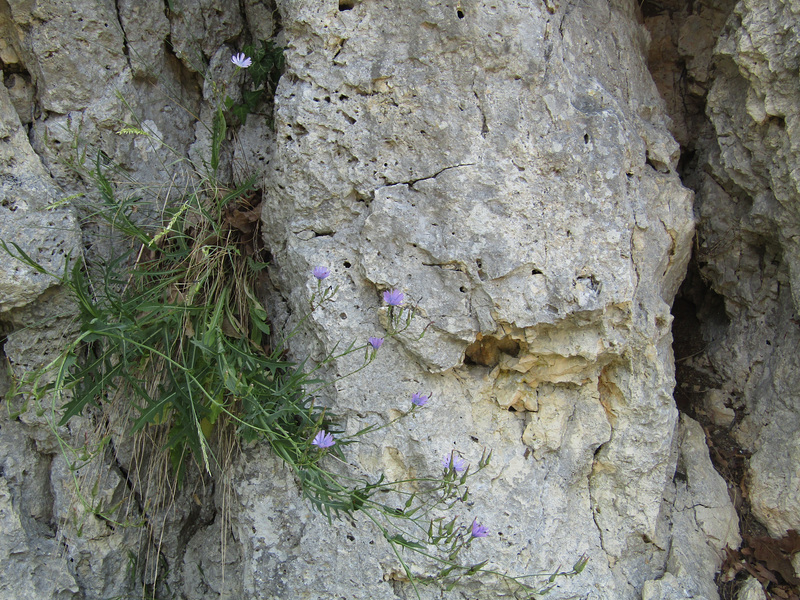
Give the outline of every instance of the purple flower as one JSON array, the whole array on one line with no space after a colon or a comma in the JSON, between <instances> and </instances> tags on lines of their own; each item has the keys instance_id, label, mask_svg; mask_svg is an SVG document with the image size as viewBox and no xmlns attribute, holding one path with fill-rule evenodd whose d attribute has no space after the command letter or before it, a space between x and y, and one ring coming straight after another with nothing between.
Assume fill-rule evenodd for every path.
<instances>
[{"instance_id":1,"label":"purple flower","mask_svg":"<svg viewBox=\"0 0 800 600\"><path fill-rule=\"evenodd\" d=\"M412 403L417 406L421 407L426 405L429 399L429 397L418 392L412 395Z\"/></svg>"},{"instance_id":2,"label":"purple flower","mask_svg":"<svg viewBox=\"0 0 800 600\"><path fill-rule=\"evenodd\" d=\"M321 449L332 447L335 443L332 433L326 433L325 430L320 430L315 436L311 443Z\"/></svg>"},{"instance_id":3,"label":"purple flower","mask_svg":"<svg viewBox=\"0 0 800 600\"><path fill-rule=\"evenodd\" d=\"M370 337L369 339L368 337L368 342L373 348L373 349L377 351L380 348L384 341L384 338L376 337Z\"/></svg>"},{"instance_id":4,"label":"purple flower","mask_svg":"<svg viewBox=\"0 0 800 600\"><path fill-rule=\"evenodd\" d=\"M452 452L445 455L442 461L442 464L445 469L451 469L451 468L457 472L463 472L467 466L467 462L453 452Z\"/></svg>"},{"instance_id":5,"label":"purple flower","mask_svg":"<svg viewBox=\"0 0 800 600\"><path fill-rule=\"evenodd\" d=\"M314 277L321 281L325 279L330 275L330 271L328 268L321 266L316 266L312 272Z\"/></svg>"},{"instance_id":6,"label":"purple flower","mask_svg":"<svg viewBox=\"0 0 800 600\"><path fill-rule=\"evenodd\" d=\"M383 298L386 303L391 306L398 306L403 303L404 298L404 294L400 291L396 289L392 289L391 291L385 291L383 294Z\"/></svg>"},{"instance_id":7,"label":"purple flower","mask_svg":"<svg viewBox=\"0 0 800 600\"><path fill-rule=\"evenodd\" d=\"M486 527L474 520L472 524L472 529L471 533L472 537L486 537L488 534L488 530Z\"/></svg>"},{"instance_id":8,"label":"purple flower","mask_svg":"<svg viewBox=\"0 0 800 600\"><path fill-rule=\"evenodd\" d=\"M243 53L239 53L231 56L231 62L238 67L243 68L248 68L252 63L252 59L248 57Z\"/></svg>"}]
</instances>

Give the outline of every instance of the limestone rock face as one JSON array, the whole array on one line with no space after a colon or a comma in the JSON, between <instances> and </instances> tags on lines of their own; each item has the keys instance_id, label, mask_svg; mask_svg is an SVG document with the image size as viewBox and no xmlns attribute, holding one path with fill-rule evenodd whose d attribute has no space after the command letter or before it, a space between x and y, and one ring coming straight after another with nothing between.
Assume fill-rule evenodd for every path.
<instances>
[{"instance_id":1,"label":"limestone rock face","mask_svg":"<svg viewBox=\"0 0 800 600\"><path fill-rule=\"evenodd\" d=\"M55 356L74 310L59 291L57 278L63 275L67 257L80 255L80 234L72 209L47 207L60 198L57 188L32 148L5 86L0 84L0 240L16 253L20 249L50 273L42 273L4 255L0 275L0 322L5 353L16 357L15 369L38 368ZM59 550L52 528L53 499L50 487L49 468L55 445L42 420L32 413L9 421L10 403L4 407L0 427L0 518L0 595L9 598L57 598L66 600L80 597L80 587L64 561L51 559ZM8 365L4 365L0 383L0 393L8 392Z\"/></svg>"},{"instance_id":2,"label":"limestone rock face","mask_svg":"<svg viewBox=\"0 0 800 600\"><path fill-rule=\"evenodd\" d=\"M369 367L337 382L320 395L350 433L397 417L417 391L432 396L423 411L346 449L348 464L360 474L398 479L439 475L443 457L454 450L474 466L485 449L493 449L492 465L476 477L458 518L479 520L491 530L469 557L517 575L567 567L585 552L590 563L578 578L559 580L550 597L612 600L717 598L713 579L723 547L740 543L735 516L724 484L712 468L701 427L675 409L670 307L685 275L698 218L697 269L724 301L725 314L700 332L716 336L706 355L722 380L707 399L752 455L748 482L753 510L775 536L800 526L798 478L798 260L798 2L742 0L731 14L724 2L701 2L671 41L661 37L651 50L682 57L712 125L698 128L703 109L669 120L680 101L661 99L646 62L649 40L668 17L639 19L651 3L600 0L527 2L358 0L200 1L0 1L0 234L59 275L67 255L103 255L110 245L97 222L57 203L68 196L97 194L67 163L82 155L118 165L120 175L155 188L185 181L173 154L201 162L210 147L209 126L221 92L212 81L242 77L229 62L230 53L277 34L288 62L275 97L274 120L252 118L231 133L222 169L236 179L263 172L263 233L271 254L269 310L276 330L292 328L305 314L316 285L310 269L327 265L336 299L305 321L289 350L312 366L338 347L385 334L390 319L381 292L399 288L418 312L410 328L384 344ZM155 564L176 598L415 598L400 561L365 517L330 524L303 499L291 474L263 445L248 446L229 471L175 491L168 502L146 504L139 495L148 482L134 469L137 450L114 419L98 430L89 415L55 431L34 406L3 414L0 427L0 595L12 598L105 598L156 593ZM74 307L52 278L0 260L0 331L5 356L17 375L47 363L74 330ZM420 598L500 598L509 591L487 577L452 592L421 586ZM98 431L112 441L77 470L58 439L85 440ZM693 146L702 135L701 168L692 177L698 203L678 177L680 148ZM142 522L146 531L109 522L79 498L125 504L129 524ZM320 372L326 379L346 375L362 364L351 354ZM120 136L121 126L136 122L150 137ZM660 83L677 77L675 69L653 72Z\"/></svg>"},{"instance_id":3,"label":"limestone rock face","mask_svg":"<svg viewBox=\"0 0 800 600\"><path fill-rule=\"evenodd\" d=\"M800 452L800 361L796 349L800 343L800 201L800 163L797 156L800 137L800 84L796 69L800 56L800 5L796 2L742 2L738 3L716 47L718 74L708 95L708 113L719 141L718 150L709 156L710 174L705 180L699 210L702 221L704 272L716 292L723 296L729 322L723 342L711 350L713 364L726 380L725 391L738 399L746 417L733 429L738 440L751 455L748 483L753 512L773 536L781 537L787 530L800 528L800 475L797 470Z\"/></svg>"},{"instance_id":4,"label":"limestone rock face","mask_svg":"<svg viewBox=\"0 0 800 600\"><path fill-rule=\"evenodd\" d=\"M645 583L642 600L687 598L710 599L718 597L714 577L720 566L725 547L737 548L742 541L739 535L738 516L729 498L726 482L715 470L710 459L704 432L700 424L683 415L680 422L677 444L679 456L673 489L667 493L674 496L670 500L674 508L671 519L674 533L668 559L668 572L660 579Z\"/></svg>"},{"instance_id":5,"label":"limestone rock face","mask_svg":"<svg viewBox=\"0 0 800 600\"><path fill-rule=\"evenodd\" d=\"M515 573L572 563L584 551L591 556L589 575L559 585L560 598L600 585L608 598L637 598L645 581L663 574L669 543L662 496L676 465L671 451L678 418L674 407L669 308L687 264L693 227L691 196L674 173L679 149L666 130L663 108L642 59L647 37L627 3L588 2L579 6L447 4L405 6L400 19L393 2L358 3L343 11L335 3L289 2L281 4L288 67L276 95L277 147L266 182L265 234L276 261L271 274L292 312L302 312L313 290L309 276L312 266L329 265L338 292L334 303L314 316L306 337L292 350L322 357L338 343L381 334L381 291L398 287L418 308L420 325L384 346L368 370L341 381L327 402L346 416L349 431L388 417L420 389L433 391L434 402L408 426L361 445L354 460L369 468L434 473L443 454L455 449L474 462L486 446L495 456L487 482L474 491L474 511L498 533L485 543L486 554ZM309 568L303 561L287 561L282 567L299 578ZM327 584L310 582L305 589L317 596ZM391 565L387 550L378 544L373 552ZM274 499L255 499L250 492L244 499L259 506ZM342 360L338 374L353 367Z\"/></svg>"},{"instance_id":6,"label":"limestone rock face","mask_svg":"<svg viewBox=\"0 0 800 600\"><path fill-rule=\"evenodd\" d=\"M78 240L77 226L73 213L62 208L45 210L48 205L55 202L59 195L55 185L31 147L5 86L0 86L0 210L3 214L0 224L0 239L10 246L15 244L54 275L59 276L63 273L65 257L76 252ZM0 272L0 313L26 305L56 283L53 277L16 262L13 267Z\"/></svg>"}]
</instances>

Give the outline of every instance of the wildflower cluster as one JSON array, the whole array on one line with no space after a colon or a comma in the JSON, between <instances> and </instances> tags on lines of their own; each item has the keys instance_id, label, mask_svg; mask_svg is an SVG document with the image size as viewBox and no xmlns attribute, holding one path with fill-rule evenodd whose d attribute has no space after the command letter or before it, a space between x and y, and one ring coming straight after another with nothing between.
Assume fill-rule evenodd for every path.
<instances>
[{"instance_id":1,"label":"wildflower cluster","mask_svg":"<svg viewBox=\"0 0 800 600\"><path fill-rule=\"evenodd\" d=\"M482 574L500 578L526 594L545 591L530 586L523 577L515 577L487 568L488 561L461 563L461 553L475 541L490 536L490 529L476 517L464 522L458 517L445 517L452 510L468 510L468 480L487 467L491 458L491 452L484 452L472 472L468 461L455 450L446 453L441 460L442 471L438 478L425 478L425 492L406 492L404 486L412 481L386 481L382 475L377 481L362 480L354 486L345 486L339 478L324 470L320 462L327 451L354 443L362 436L379 431L429 405L433 394L416 391L410 395L410 409L382 425L367 427L350 436L332 434L321 428L316 431L312 441L317 450L313 469L306 470L301 476L301 482L315 482L305 490L316 507L329 516L358 511L366 513L372 523L376 525L392 548L416 591L417 582L436 581L450 588L464 577ZM413 309L404 306L405 294L397 289L383 291L383 299L390 313L389 327L386 336L391 338L406 329L414 315ZM418 572L403 553L404 549L416 553L423 558L432 559L439 565L437 573ZM318 266L311 271L318 284L311 307L320 306L318 298L331 299L332 295L325 294L321 283L331 275L329 268ZM368 337L365 365L369 364L386 340L382 337ZM549 586L557 577L579 573L585 564L579 561L572 571L557 571L549 575ZM424 532L413 537L409 531Z\"/></svg>"}]
</instances>

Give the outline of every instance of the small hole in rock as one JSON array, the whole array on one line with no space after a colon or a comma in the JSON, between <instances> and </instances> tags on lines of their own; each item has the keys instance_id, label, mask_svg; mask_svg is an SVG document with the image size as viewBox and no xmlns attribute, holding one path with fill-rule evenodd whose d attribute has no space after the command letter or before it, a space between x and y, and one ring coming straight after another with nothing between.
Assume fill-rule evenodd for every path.
<instances>
[{"instance_id":1,"label":"small hole in rock","mask_svg":"<svg viewBox=\"0 0 800 600\"><path fill-rule=\"evenodd\" d=\"M458 18L461 19L463 19L465 15L464 12L460 9L458 9L456 13Z\"/></svg>"},{"instance_id":2,"label":"small hole in rock","mask_svg":"<svg viewBox=\"0 0 800 600\"><path fill-rule=\"evenodd\" d=\"M471 364L475 365L492 366L499 364L503 354L513 357L519 356L521 350L519 342L508 336L499 339L493 336L483 336L479 334L478 339L467 347L465 351L464 364Z\"/></svg>"},{"instance_id":3,"label":"small hole in rock","mask_svg":"<svg viewBox=\"0 0 800 600\"><path fill-rule=\"evenodd\" d=\"M344 267L349 269L352 266L350 262L348 261L344 261L343 264Z\"/></svg>"},{"instance_id":4,"label":"small hole in rock","mask_svg":"<svg viewBox=\"0 0 800 600\"><path fill-rule=\"evenodd\" d=\"M344 11L353 9L355 4L354 0L339 0L339 11Z\"/></svg>"}]
</instances>

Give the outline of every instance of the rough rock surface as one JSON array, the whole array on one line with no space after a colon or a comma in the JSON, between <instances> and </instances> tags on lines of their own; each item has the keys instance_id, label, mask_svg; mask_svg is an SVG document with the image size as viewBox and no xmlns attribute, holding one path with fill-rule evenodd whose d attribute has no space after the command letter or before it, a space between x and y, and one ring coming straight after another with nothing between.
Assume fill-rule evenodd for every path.
<instances>
[{"instance_id":1,"label":"rough rock surface","mask_svg":"<svg viewBox=\"0 0 800 600\"><path fill-rule=\"evenodd\" d=\"M796 348L800 338L798 323L798 209L797 118L800 88L796 72L799 55L797 2L740 2L730 6L717 2L700 2L688 14L652 17L654 24L672 20L680 40L691 38L689 33L711 33L716 42L713 49L698 41L695 50L676 44L670 60L667 51L650 59L688 65L682 80L672 85L661 83L679 131L689 123L699 134L686 142L694 155L685 169L685 180L696 192L695 211L698 217L697 279L686 292L696 306L706 347L689 361L710 376L704 409L722 427L730 427L746 455L750 455L746 492L754 514L774 537L800 525L797 432L800 427Z\"/></svg>"},{"instance_id":2,"label":"rough rock surface","mask_svg":"<svg viewBox=\"0 0 800 600\"><path fill-rule=\"evenodd\" d=\"M642 594L643 600L664 600L681 598L710 599L717 597L714 575L720 567L725 547L738 548L740 542L738 517L729 498L727 484L715 470L710 459L704 432L700 424L688 417L682 415L676 444L679 449L679 456L673 490L669 491L669 500L674 508L671 517L674 533L668 559L668 572L659 580L646 582Z\"/></svg>"},{"instance_id":3,"label":"rough rock surface","mask_svg":"<svg viewBox=\"0 0 800 600\"><path fill-rule=\"evenodd\" d=\"M612 599L716 598L713 578L723 546L738 544L737 526L725 486L710 465L701 427L675 410L670 308L692 251L692 195L678 179L679 145L697 152L699 167L689 179L697 193L698 269L725 303L726 316L700 328L718 341L702 357L716 368L718 388L707 396L723 421L735 407L735 433L752 454L749 483L753 510L775 536L798 524L798 289L798 12L797 2L750 0L735 5L700 1L673 39L656 34L670 19L645 14L658 51L686 62L693 109L679 114L676 96L662 100L653 81L680 83L675 70L648 71L648 34L636 3L620 0L557 2L286 0L270 3L144 2L0 0L0 201L0 237L12 240L57 272L81 246L73 209L44 207L71 194L95 194L66 161L101 151L129 178L143 183L181 181L171 150L198 161L210 146L207 125L220 94L210 81L234 76L227 56L251 41L269 39L278 26L288 62L275 99L275 130L256 118L240 129L223 166L236 178L264 170L264 235L272 253L270 310L277 326L291 327L309 304L312 266L329 265L338 295L293 338L292 354L319 361L338 344L382 334L388 322L380 292L399 287L420 312L411 329L385 344L369 368L339 382L320 400L342 415L348 432L391 419L418 390L433 394L431 403L412 418L347 450L358 472L398 477L437 475L444 455L454 449L474 465L484 448L494 449L493 464L476 479L461 519L478 518L491 529L472 556L516 575L570 565L584 552L591 560L580 577L560 581L550 597ZM174 596L182 598L401 598L414 596L396 556L365 519L329 524L303 500L289 472L262 446L250 447L213 483L194 474L176 496L146 503L148 480L136 469L138 452L116 418L99 428L90 415L54 432L42 413L32 408L0 419L0 594L13 598L101 598L159 592L152 565L159 565ZM0 260L0 314L5 354L17 375L47 362L70 329L74 309L51 279ZM112 436L110 444L74 473L58 439L85 440L98 432ZM109 244L97 222L81 222L86 252L103 254ZM90 507L122 504L130 527L120 527L82 502ZM493 598L506 591L487 579L466 589L471 598ZM324 375L344 375L359 366L359 356L338 360ZM118 135L121 126L136 122L152 134L149 140ZM422 598L459 597L425 586Z\"/></svg>"},{"instance_id":4,"label":"rough rock surface","mask_svg":"<svg viewBox=\"0 0 800 600\"><path fill-rule=\"evenodd\" d=\"M800 358L795 350L800 343L800 195L800 81L797 76L800 57L800 4L796 2L739 2L715 49L719 73L708 95L708 113L720 141L719 152L709 156L711 175L700 209L708 232L705 242L710 265L704 270L716 291L723 296L730 323L725 342L711 353L713 362L727 382L727 389L741 398L747 416L735 428L736 439L750 452L749 487L753 512L773 536L783 536L788 529L800 529L800 436ZM723 244L733 248L718 258L713 248Z\"/></svg>"},{"instance_id":5,"label":"rough rock surface","mask_svg":"<svg viewBox=\"0 0 800 600\"><path fill-rule=\"evenodd\" d=\"M683 277L692 235L691 196L674 173L679 149L667 133L661 103L642 60L646 37L628 4L587 3L568 7L437 4L408 10L399 22L390 2L376 2L341 10L333 3L287 3L282 7L288 66L276 98L278 146L267 181L266 234L277 262L271 276L295 313L307 304L312 288L307 275L314 264L330 265L339 292L333 305L313 317L314 326L298 352L322 357L338 342L380 334L380 292L397 286L418 305L426 336L405 335L384 347L367 374L342 380L328 402L347 416L349 429L387 417L417 389L431 390L436 402L409 427L365 444L355 459L365 467L435 472L441 456L454 448L473 461L489 446L496 457L487 483L474 492L474 509L499 535L486 542L486 552L514 572L534 571L571 562L583 551L592 556L588 576L560 584L562 597L590 590L616 598L636 598L646 580L661 576L667 559L668 538L661 496L676 467L670 451L678 418L673 402L669 304ZM282 567L298 576L308 567L289 561ZM502 548L519 544L510 557Z\"/></svg>"},{"instance_id":6,"label":"rough rock surface","mask_svg":"<svg viewBox=\"0 0 800 600\"><path fill-rule=\"evenodd\" d=\"M688 32L696 32L695 53L675 42L670 53L669 34L656 46L664 51L650 60L665 62L660 83L678 131L687 130L682 124L690 123L698 134L683 141L692 152L684 166L684 181L696 191L695 211L699 221L694 274L681 293L695 305L702 342L696 355L686 357L688 367L702 376L704 402L695 409L706 413L717 430L730 430L740 447L739 455L744 457L745 476L737 503L746 503L747 527L761 536L760 526L773 536L780 537L800 524L800 482L797 471L800 416L797 345L800 341L798 314L798 200L797 123L800 83L797 78L800 41L798 30L800 7L796 2L701 2L689 7L669 2L672 9L647 20L662 25L661 32L674 31L672 39L689 39ZM668 82L669 64L686 64L682 77ZM712 48L700 40L710 37L716 41ZM740 481L736 480L731 491L738 492Z\"/></svg>"}]
</instances>

